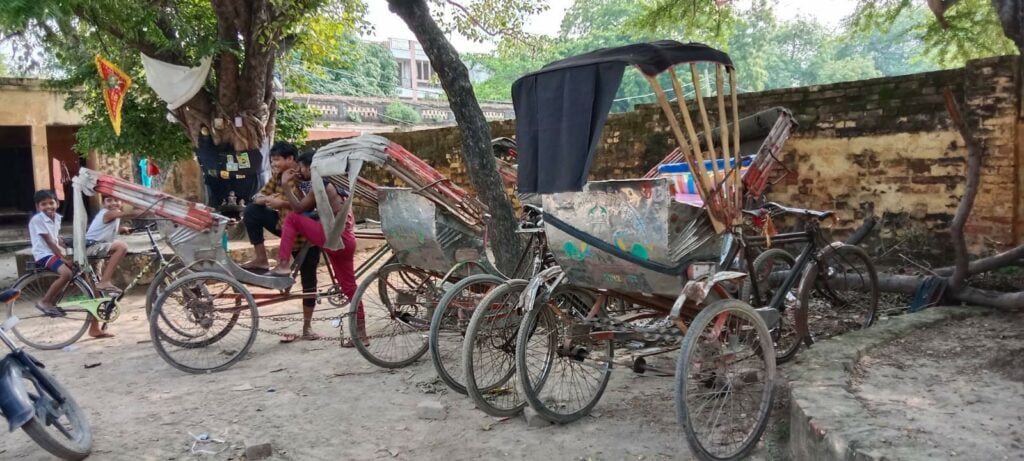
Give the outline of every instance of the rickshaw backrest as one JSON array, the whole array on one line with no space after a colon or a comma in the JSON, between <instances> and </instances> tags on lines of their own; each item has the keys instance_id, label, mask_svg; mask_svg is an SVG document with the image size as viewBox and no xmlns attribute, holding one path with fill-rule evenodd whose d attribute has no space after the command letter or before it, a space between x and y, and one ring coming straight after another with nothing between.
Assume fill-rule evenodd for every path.
<instances>
[{"instance_id":1,"label":"rickshaw backrest","mask_svg":"<svg viewBox=\"0 0 1024 461\"><path fill-rule=\"evenodd\" d=\"M444 273L463 260L476 261L483 256L483 240L481 235L429 199L409 188L380 187L378 191L379 209L382 232L399 262L418 268L440 273Z\"/></svg>"},{"instance_id":2,"label":"rickshaw backrest","mask_svg":"<svg viewBox=\"0 0 1024 461\"><path fill-rule=\"evenodd\" d=\"M545 229L550 249L572 283L587 287L629 292L676 296L684 280L683 270L671 274L665 268L678 267L687 260L714 260L718 257L720 237L716 235L703 208L675 201L671 195L669 181L664 178L637 179L589 182L581 192L563 192L543 196L545 212L598 241L614 245L619 251L632 255L629 259L599 249L545 221ZM628 259L654 262L659 267L645 267Z\"/></svg>"}]
</instances>

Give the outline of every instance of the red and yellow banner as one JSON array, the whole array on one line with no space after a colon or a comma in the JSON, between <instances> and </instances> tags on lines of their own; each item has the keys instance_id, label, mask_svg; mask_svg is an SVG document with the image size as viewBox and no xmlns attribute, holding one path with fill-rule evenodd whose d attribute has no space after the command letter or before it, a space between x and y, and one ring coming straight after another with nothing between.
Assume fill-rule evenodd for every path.
<instances>
[{"instance_id":1,"label":"red and yellow banner","mask_svg":"<svg viewBox=\"0 0 1024 461\"><path fill-rule=\"evenodd\" d=\"M101 86L106 107L115 132L119 137L121 130L121 112L124 96L131 85L131 78L114 64L104 59L97 53L95 60L98 71L101 81Z\"/></svg>"}]
</instances>

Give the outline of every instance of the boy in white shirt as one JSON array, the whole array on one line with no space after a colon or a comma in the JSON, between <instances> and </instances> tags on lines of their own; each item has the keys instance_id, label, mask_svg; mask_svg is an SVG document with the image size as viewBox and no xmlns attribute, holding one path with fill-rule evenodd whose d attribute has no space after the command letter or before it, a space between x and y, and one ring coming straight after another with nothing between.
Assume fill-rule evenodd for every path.
<instances>
[{"instance_id":1,"label":"boy in white shirt","mask_svg":"<svg viewBox=\"0 0 1024 461\"><path fill-rule=\"evenodd\" d=\"M54 299L72 278L71 260L64 255L65 250L59 238L59 232L62 216L56 213L57 203L55 194L49 190L40 190L35 193L34 200L38 212L29 220L29 231L33 257L37 265L58 274L58 279L54 281L36 307L48 315L59 316L64 315L56 308Z\"/></svg>"},{"instance_id":2,"label":"boy in white shirt","mask_svg":"<svg viewBox=\"0 0 1024 461\"><path fill-rule=\"evenodd\" d=\"M110 256L104 265L100 280L96 287L101 291L110 292L117 292L121 290L113 285L111 281L114 272L121 259L126 255L128 248L124 241L115 241L114 238L117 233L125 233L129 230L120 226L121 218L125 216L136 217L141 213L127 213L123 211L121 202L118 198L105 195L102 199L103 207L94 217L85 235L86 243L86 254L90 257L99 257Z\"/></svg>"}]
</instances>

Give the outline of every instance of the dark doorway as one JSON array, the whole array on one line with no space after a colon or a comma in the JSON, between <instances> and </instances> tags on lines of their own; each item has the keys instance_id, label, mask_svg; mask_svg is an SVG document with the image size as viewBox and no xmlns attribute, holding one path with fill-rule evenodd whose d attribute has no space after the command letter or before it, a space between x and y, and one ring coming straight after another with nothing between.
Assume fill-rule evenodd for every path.
<instances>
[{"instance_id":1,"label":"dark doorway","mask_svg":"<svg viewBox=\"0 0 1024 461\"><path fill-rule=\"evenodd\" d=\"M0 126L0 161L3 165L5 179L0 182L0 222L18 223L27 222L27 218L35 211L32 198L34 191L34 182L31 145L31 128L27 126Z\"/></svg>"}]
</instances>

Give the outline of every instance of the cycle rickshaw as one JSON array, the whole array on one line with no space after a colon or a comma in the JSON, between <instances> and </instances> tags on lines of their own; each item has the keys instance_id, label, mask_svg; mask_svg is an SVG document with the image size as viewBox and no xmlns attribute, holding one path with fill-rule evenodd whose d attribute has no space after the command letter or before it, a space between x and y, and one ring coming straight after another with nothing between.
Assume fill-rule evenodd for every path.
<instances>
[{"instance_id":1,"label":"cycle rickshaw","mask_svg":"<svg viewBox=\"0 0 1024 461\"><path fill-rule=\"evenodd\" d=\"M294 299L311 298L326 300L338 308L349 302L334 283L333 273L326 286L315 293L292 292L295 277L282 277L256 273L244 270L227 256L226 226L232 221L205 205L188 201L114 177L83 168L74 179L76 216L74 245L76 255L82 255L79 263L84 267L85 197L100 192L160 217L157 224L160 234L175 255L175 263L162 265L147 294L147 308L154 347L162 358L175 368L192 373L208 373L226 369L242 358L254 343L259 326L258 307ZM385 258L390 250L384 244L356 269L358 275ZM361 197L375 197L373 182L358 182L353 195ZM381 239L379 231L367 228L357 231L357 236L366 239ZM296 260L297 265L306 254L304 249ZM249 286L265 289L253 293Z\"/></svg>"},{"instance_id":2,"label":"cycle rickshaw","mask_svg":"<svg viewBox=\"0 0 1024 461\"><path fill-rule=\"evenodd\" d=\"M365 165L376 165L401 181L405 187L381 187L378 191L381 231L395 255L392 261L362 280L350 306L348 329L357 349L368 361L382 367L395 368L406 366L430 351L433 364L442 380L453 389L463 393L461 355L463 335L472 309L489 289L508 279L489 259L486 246L486 208L477 199L397 144L375 135L364 136L336 141L318 150L312 165L314 184L321 184L320 178L342 185L356 181ZM523 275L541 247L539 241L530 238L513 274ZM499 171L506 185L515 182L515 170L506 162L498 161ZM321 220L327 235L336 235L334 228L342 217ZM500 137L494 144L514 153L514 142Z\"/></svg>"},{"instance_id":3,"label":"cycle rickshaw","mask_svg":"<svg viewBox=\"0 0 1024 461\"><path fill-rule=\"evenodd\" d=\"M557 61L516 81L512 94L516 105L520 191L542 194L544 232L558 266L531 279L515 302L523 317L516 329L515 372L526 401L543 419L566 424L589 413L607 387L616 348L628 351L631 366L643 368L643 357L679 350L675 371L676 415L692 450L702 459L735 459L749 454L767 425L775 385L776 347L773 340L781 321L779 310L784 293L774 296L772 303L756 308L736 297L748 275L735 269L737 259L749 246L764 245L772 235L751 236L749 220L764 217L756 210L746 210L750 198L762 195L780 146L770 141L744 170L735 69L727 54L704 45L663 41L603 49ZM635 66L649 82L689 172L693 195L666 177L587 182L597 140L626 66ZM807 284L852 290L876 287L874 276L829 268L814 271ZM687 100L676 66L687 67L693 99ZM701 74L714 75L714 91L704 89ZM784 274L790 285L799 271ZM810 215L817 219L828 218L828 212ZM828 255L831 245L815 256ZM783 207L785 212L808 212Z\"/></svg>"}]
</instances>

